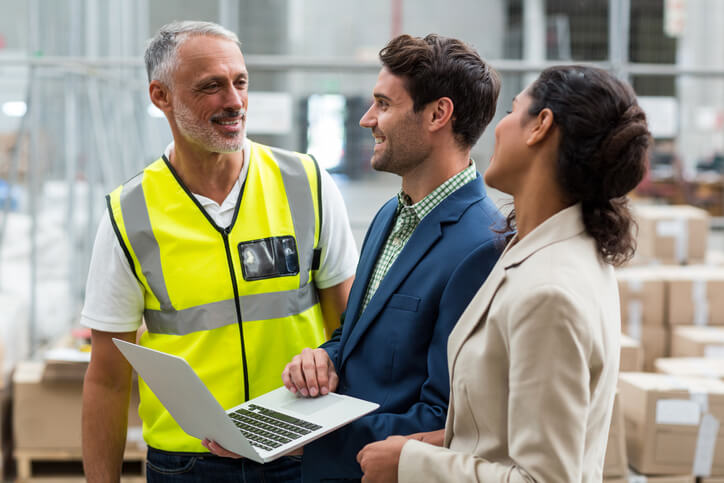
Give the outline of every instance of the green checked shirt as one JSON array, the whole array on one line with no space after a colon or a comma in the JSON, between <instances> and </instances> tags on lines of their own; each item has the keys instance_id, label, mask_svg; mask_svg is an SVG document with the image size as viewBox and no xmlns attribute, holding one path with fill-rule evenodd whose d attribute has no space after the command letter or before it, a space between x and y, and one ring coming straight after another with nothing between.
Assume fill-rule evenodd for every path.
<instances>
[{"instance_id":1,"label":"green checked shirt","mask_svg":"<svg viewBox=\"0 0 724 483\"><path fill-rule=\"evenodd\" d=\"M428 214L440 203L451 194L464 185L477 177L475 163L471 159L471 164L466 168L443 183L417 203L412 204L410 197L401 190L398 194L398 203L395 223L385 243L377 261L367 288L362 309L364 311L379 285L423 218Z\"/></svg>"}]
</instances>

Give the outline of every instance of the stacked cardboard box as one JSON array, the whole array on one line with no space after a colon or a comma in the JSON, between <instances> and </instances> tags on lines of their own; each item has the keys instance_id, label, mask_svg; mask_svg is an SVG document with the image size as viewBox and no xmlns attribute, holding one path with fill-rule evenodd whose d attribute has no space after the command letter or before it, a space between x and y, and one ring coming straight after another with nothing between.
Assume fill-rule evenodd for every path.
<instances>
[{"instance_id":1,"label":"stacked cardboard box","mask_svg":"<svg viewBox=\"0 0 724 483\"><path fill-rule=\"evenodd\" d=\"M77 453L81 447L82 376L87 365L80 363L57 364L38 361L20 362L16 367L13 378L13 426L16 449L23 450L67 449ZM129 436L128 449L138 449L143 443L139 441L141 423L137 412L138 394L135 388L132 395L128 418Z\"/></svg>"},{"instance_id":2,"label":"stacked cardboard box","mask_svg":"<svg viewBox=\"0 0 724 483\"><path fill-rule=\"evenodd\" d=\"M624 415L628 463L638 472L648 475L687 475L694 474L724 476L724 433L714 421L724 421L724 381L708 378L676 377L664 374L642 373L622 373L619 378L619 390Z\"/></svg>"},{"instance_id":3,"label":"stacked cardboard box","mask_svg":"<svg viewBox=\"0 0 724 483\"><path fill-rule=\"evenodd\" d=\"M620 298L622 332L639 341L643 347L644 370L652 371L655 359L668 355L669 331L666 322L666 300L665 283L659 269L655 267L632 267L616 271Z\"/></svg>"},{"instance_id":4,"label":"stacked cardboard box","mask_svg":"<svg viewBox=\"0 0 724 483\"><path fill-rule=\"evenodd\" d=\"M689 264L704 263L706 257L709 226L709 214L704 210L691 206L683 206L635 205L633 210L638 224L637 249L637 259L645 263L656 262L666 264Z\"/></svg>"},{"instance_id":5,"label":"stacked cardboard box","mask_svg":"<svg viewBox=\"0 0 724 483\"><path fill-rule=\"evenodd\" d=\"M620 365L619 370L623 372L638 372L643 371L644 363L644 355L641 342L622 333L620 341L621 346Z\"/></svg>"},{"instance_id":6,"label":"stacked cardboard box","mask_svg":"<svg viewBox=\"0 0 724 483\"><path fill-rule=\"evenodd\" d=\"M632 471L625 477L613 479L604 479L604 483L695 483L696 480L694 476L688 475L681 476L661 475L647 475L645 476Z\"/></svg>"},{"instance_id":7,"label":"stacked cardboard box","mask_svg":"<svg viewBox=\"0 0 724 483\"><path fill-rule=\"evenodd\" d=\"M11 396L9 384L7 384L3 367L4 361L4 352L1 340L0 342L0 481L3 481L7 474L7 469L10 458L11 438L10 412L11 402Z\"/></svg>"},{"instance_id":8,"label":"stacked cardboard box","mask_svg":"<svg viewBox=\"0 0 724 483\"><path fill-rule=\"evenodd\" d=\"M675 357L673 358L661 358L656 360L655 367L657 372L677 376L709 377L724 380L724 359Z\"/></svg>"},{"instance_id":9,"label":"stacked cardboard box","mask_svg":"<svg viewBox=\"0 0 724 483\"><path fill-rule=\"evenodd\" d=\"M603 469L603 477L607 479L625 476L628 472L628 468L623 414L621 408L620 396L616 394L610 428Z\"/></svg>"},{"instance_id":10,"label":"stacked cardboard box","mask_svg":"<svg viewBox=\"0 0 724 483\"><path fill-rule=\"evenodd\" d=\"M667 307L668 321L671 326L682 325L693 325L700 326L713 325L724 326L724 269L720 267L711 267L697 266L695 267L673 267L661 270L667 285Z\"/></svg>"},{"instance_id":11,"label":"stacked cardboard box","mask_svg":"<svg viewBox=\"0 0 724 483\"><path fill-rule=\"evenodd\" d=\"M681 326L672 328L671 351L672 357L695 357L718 358L724 357L724 327L706 327Z\"/></svg>"}]
</instances>

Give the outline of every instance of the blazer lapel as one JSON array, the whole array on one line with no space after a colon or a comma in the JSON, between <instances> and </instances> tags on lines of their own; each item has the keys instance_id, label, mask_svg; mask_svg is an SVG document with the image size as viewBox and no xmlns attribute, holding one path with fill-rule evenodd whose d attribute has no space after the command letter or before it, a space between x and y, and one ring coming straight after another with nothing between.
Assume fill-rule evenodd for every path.
<instances>
[{"instance_id":1,"label":"blazer lapel","mask_svg":"<svg viewBox=\"0 0 724 483\"><path fill-rule=\"evenodd\" d=\"M342 366L371 323L375 320L389 299L413 271L415 267L435 243L442 237L442 224L457 221L468 206L482 199L485 195L481 177L478 174L477 179L460 188L445 199L422 220L385 276L364 311L360 312L365 292L378 257L392 227L396 205L392 203L391 211L384 215L389 216L384 229L379 231L374 250L369 252L371 256L364 261L364 269L358 270L358 274L364 274L364 283L359 284L359 288L363 292L355 292L354 300L358 301L353 309L356 323L347 325L343 331L344 348L341 356L340 367ZM344 330L348 330L346 341ZM350 300L354 295L350 294Z\"/></svg>"},{"instance_id":2,"label":"blazer lapel","mask_svg":"<svg viewBox=\"0 0 724 483\"><path fill-rule=\"evenodd\" d=\"M502 263L502 256L500 261L496 264L488 277L471 301L459 319L455 327L448 338L448 361L450 382L452 383L455 366L459 352L465 341L469 338L472 333L484 320L496 293L505 280L506 266Z\"/></svg>"},{"instance_id":3,"label":"blazer lapel","mask_svg":"<svg viewBox=\"0 0 724 483\"><path fill-rule=\"evenodd\" d=\"M345 348L353 328L357 325L367 288L378 257L392 227L397 204L396 199L392 199L381 210L379 216L379 229L371 230L365 243L356 273L355 279L349 297L349 303L342 329L341 340Z\"/></svg>"},{"instance_id":4,"label":"blazer lapel","mask_svg":"<svg viewBox=\"0 0 724 483\"><path fill-rule=\"evenodd\" d=\"M437 242L441 235L440 221L426 217L416 229L378 287L364 311L360 314L359 319L351 330L349 338L345 344L341 362L343 364L370 325L375 319L399 286L410 274L419 261L427 252L431 246ZM369 280L369 275L365 287Z\"/></svg>"}]
</instances>

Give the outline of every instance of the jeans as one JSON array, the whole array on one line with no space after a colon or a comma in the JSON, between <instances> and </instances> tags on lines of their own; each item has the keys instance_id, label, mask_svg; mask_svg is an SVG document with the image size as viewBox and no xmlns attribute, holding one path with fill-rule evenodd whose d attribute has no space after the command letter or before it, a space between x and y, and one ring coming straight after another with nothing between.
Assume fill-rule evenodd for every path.
<instances>
[{"instance_id":1,"label":"jeans","mask_svg":"<svg viewBox=\"0 0 724 483\"><path fill-rule=\"evenodd\" d=\"M146 469L147 482L152 483L209 482L237 482L241 483L262 482L301 482L301 456L286 456L262 465L247 459L234 459L219 457L206 453L174 453L157 450L149 447L147 456Z\"/></svg>"}]
</instances>

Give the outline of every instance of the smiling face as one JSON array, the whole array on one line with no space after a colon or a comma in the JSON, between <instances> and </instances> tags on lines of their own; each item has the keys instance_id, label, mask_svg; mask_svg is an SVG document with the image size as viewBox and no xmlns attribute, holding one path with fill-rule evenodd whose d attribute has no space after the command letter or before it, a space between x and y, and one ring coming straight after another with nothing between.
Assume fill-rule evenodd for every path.
<instances>
[{"instance_id":1,"label":"smiling face","mask_svg":"<svg viewBox=\"0 0 724 483\"><path fill-rule=\"evenodd\" d=\"M418 165L428 156L430 149L426 142L426 133L423 128L421 113L415 113L413 109L413 101L406 89L402 78L391 73L384 67L380 72L373 93L374 101L372 105L360 120L360 126L371 129L375 142L374 152L370 162L374 170L389 172L402 176Z\"/></svg>"},{"instance_id":2,"label":"smiling face","mask_svg":"<svg viewBox=\"0 0 724 483\"><path fill-rule=\"evenodd\" d=\"M528 147L526 141L531 123L535 122L535 117L528 114L532 99L525 90L514 98L511 111L499 121L495 129L495 141L494 152L484 176L485 183L489 186L507 194L515 195L516 187L520 186L521 181L527 172L530 165Z\"/></svg>"},{"instance_id":3,"label":"smiling face","mask_svg":"<svg viewBox=\"0 0 724 483\"><path fill-rule=\"evenodd\" d=\"M187 142L209 152L220 153L236 152L242 149L245 137L246 110L248 103L248 75L242 54L237 44L232 41L213 36L195 35L184 42L179 48L177 56L178 65L172 75L173 87L169 120Z\"/></svg>"}]
</instances>

